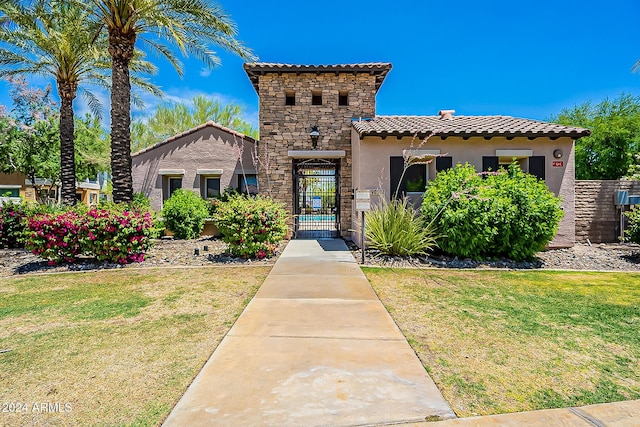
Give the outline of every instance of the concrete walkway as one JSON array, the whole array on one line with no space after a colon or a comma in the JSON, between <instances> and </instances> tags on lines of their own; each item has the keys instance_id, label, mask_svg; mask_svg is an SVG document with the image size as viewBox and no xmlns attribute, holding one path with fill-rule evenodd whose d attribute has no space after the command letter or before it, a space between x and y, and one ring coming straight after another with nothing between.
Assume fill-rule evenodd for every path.
<instances>
[{"instance_id":1,"label":"concrete walkway","mask_svg":"<svg viewBox=\"0 0 640 427\"><path fill-rule=\"evenodd\" d=\"M290 242L256 295L208 361L166 420L164 426L203 426L208 425L255 426L261 425L280 426L346 426L420 422L426 419L447 419L455 416L401 333L379 300L342 240L295 240Z\"/></svg>"}]
</instances>

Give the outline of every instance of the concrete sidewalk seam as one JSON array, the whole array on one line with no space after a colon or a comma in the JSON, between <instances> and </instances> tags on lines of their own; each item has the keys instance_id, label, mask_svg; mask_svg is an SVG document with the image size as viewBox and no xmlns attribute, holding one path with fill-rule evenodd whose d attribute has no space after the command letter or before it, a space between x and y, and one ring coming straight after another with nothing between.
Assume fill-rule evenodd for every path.
<instances>
[{"instance_id":1,"label":"concrete sidewalk seam","mask_svg":"<svg viewBox=\"0 0 640 427\"><path fill-rule=\"evenodd\" d=\"M591 416L580 409L574 407L570 407L569 410L570 411L582 419L595 427L606 427L606 425L602 422L596 418Z\"/></svg>"}]
</instances>

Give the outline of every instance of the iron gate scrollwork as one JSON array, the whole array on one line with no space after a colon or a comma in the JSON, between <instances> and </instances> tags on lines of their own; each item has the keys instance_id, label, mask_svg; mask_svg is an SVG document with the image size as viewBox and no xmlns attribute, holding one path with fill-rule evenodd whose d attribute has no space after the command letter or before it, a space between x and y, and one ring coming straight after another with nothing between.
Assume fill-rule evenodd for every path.
<instances>
[{"instance_id":1,"label":"iron gate scrollwork","mask_svg":"<svg viewBox=\"0 0 640 427\"><path fill-rule=\"evenodd\" d=\"M340 236L339 160L309 159L307 160L294 160L293 166L294 182L294 238L327 238Z\"/></svg>"}]
</instances>

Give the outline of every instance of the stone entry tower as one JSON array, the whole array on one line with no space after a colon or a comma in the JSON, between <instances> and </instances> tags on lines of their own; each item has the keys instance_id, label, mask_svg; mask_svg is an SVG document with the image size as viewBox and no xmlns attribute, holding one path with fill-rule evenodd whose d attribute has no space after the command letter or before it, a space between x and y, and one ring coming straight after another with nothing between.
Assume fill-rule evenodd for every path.
<instances>
[{"instance_id":1,"label":"stone entry tower","mask_svg":"<svg viewBox=\"0 0 640 427\"><path fill-rule=\"evenodd\" d=\"M260 140L258 144L258 177L260 193L267 194L286 205L291 216L296 215L298 193L295 181L295 165L308 161L329 161L337 165L339 171L337 209L339 214L338 234L347 236L352 224L352 169L351 120L355 118L371 118L375 116L375 96L391 67L390 63L374 63L331 65L298 65L271 63L246 63L244 68L259 97L259 122ZM312 138L314 128L320 135ZM296 231L292 220L291 231Z\"/></svg>"}]
</instances>

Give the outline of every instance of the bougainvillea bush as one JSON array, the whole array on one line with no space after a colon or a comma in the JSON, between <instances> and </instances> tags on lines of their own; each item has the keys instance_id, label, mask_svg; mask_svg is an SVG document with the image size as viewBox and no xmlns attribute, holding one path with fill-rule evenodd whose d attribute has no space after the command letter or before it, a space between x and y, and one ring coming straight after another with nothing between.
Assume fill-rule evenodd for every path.
<instances>
[{"instance_id":1,"label":"bougainvillea bush","mask_svg":"<svg viewBox=\"0 0 640 427\"><path fill-rule=\"evenodd\" d=\"M132 262L143 262L145 253L150 249L152 243L151 238L154 233L154 226L152 216L150 212L92 209L86 214L84 228L85 232L81 234L81 244L87 254L94 256L99 260L109 261L124 264Z\"/></svg>"},{"instance_id":2,"label":"bougainvillea bush","mask_svg":"<svg viewBox=\"0 0 640 427\"><path fill-rule=\"evenodd\" d=\"M531 175L523 173L515 163L506 170L501 170L493 173L477 174L473 166L467 164L439 173L436 178L429 186L424 196L421 210L426 222L432 222L437 225L439 234L438 244L442 250L451 255L476 259L491 257L506 257L518 261L532 258L536 253L544 249L555 235L563 215L560 200L548 188L544 182Z\"/></svg>"},{"instance_id":3,"label":"bougainvillea bush","mask_svg":"<svg viewBox=\"0 0 640 427\"><path fill-rule=\"evenodd\" d=\"M20 246L19 238L24 228L24 223L23 221L26 215L26 207L22 204L16 204L9 202L4 202L0 208L0 248L14 248Z\"/></svg>"},{"instance_id":4,"label":"bougainvillea bush","mask_svg":"<svg viewBox=\"0 0 640 427\"><path fill-rule=\"evenodd\" d=\"M61 262L66 262L71 263L76 261L77 257L83 253L78 236L83 227L82 220L78 213L74 211L69 211L60 213L49 213L40 215L36 215L29 218L25 232L25 248L29 250L34 254L44 259L49 260L50 264L55 264Z\"/></svg>"},{"instance_id":5,"label":"bougainvillea bush","mask_svg":"<svg viewBox=\"0 0 640 427\"><path fill-rule=\"evenodd\" d=\"M74 210L58 213L52 213L33 216L28 221L25 233L25 247L40 257L48 260L52 264L63 262L72 263L81 255L94 257L99 260L119 263L142 262L145 254L151 246L151 239L156 231L153 219L149 212L132 211L119 209L92 209L85 212Z\"/></svg>"},{"instance_id":6,"label":"bougainvillea bush","mask_svg":"<svg viewBox=\"0 0 640 427\"><path fill-rule=\"evenodd\" d=\"M286 223L287 218L285 206L267 197L259 196L233 195L226 201L218 201L214 218L216 225L222 236L223 241L229 244L229 249L232 255L247 258L263 258L272 256L277 248L278 243L284 238L288 229Z\"/></svg>"},{"instance_id":7,"label":"bougainvillea bush","mask_svg":"<svg viewBox=\"0 0 640 427\"><path fill-rule=\"evenodd\" d=\"M20 203L4 202L0 207L0 248L14 248L23 247L23 234L29 217L47 212L52 212L54 209L46 205L32 204L23 201Z\"/></svg>"}]
</instances>

